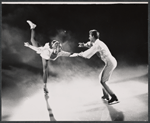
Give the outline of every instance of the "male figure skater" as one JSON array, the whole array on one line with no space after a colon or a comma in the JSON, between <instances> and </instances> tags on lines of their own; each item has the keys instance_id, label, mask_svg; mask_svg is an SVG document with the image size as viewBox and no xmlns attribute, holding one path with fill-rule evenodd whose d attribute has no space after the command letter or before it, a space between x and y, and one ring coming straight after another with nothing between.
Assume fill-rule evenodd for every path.
<instances>
[{"instance_id":1,"label":"male figure skater","mask_svg":"<svg viewBox=\"0 0 150 123\"><path fill-rule=\"evenodd\" d=\"M112 55L110 51L104 42L102 42L99 38L99 32L96 30L90 30L89 33L89 39L90 41L86 43L79 43L79 47L85 47L89 48L89 49L83 52L79 53L75 53L70 56L70 57L74 57L78 56L83 57L89 59L96 53L97 53L97 54L105 64L104 68L103 69L99 75L99 80L102 85L103 89L101 90L103 90L103 94L102 99L104 99L108 100L108 104L113 104L119 102L116 95L114 93L108 86L106 83L109 79L113 71L116 67L117 66L117 62L115 58ZM109 99L109 94L111 97L110 101Z\"/></svg>"},{"instance_id":2,"label":"male figure skater","mask_svg":"<svg viewBox=\"0 0 150 123\"><path fill-rule=\"evenodd\" d=\"M47 93L48 93L47 85L48 69L49 60L53 60L53 61L57 59L58 57L63 56L69 57L72 54L68 52L62 50L62 46L60 42L55 40L54 39L51 43L49 42L44 45L45 46L38 47L38 42L34 39L35 37L35 30L34 30L36 26L35 24L28 20L27 21L28 25L29 24L31 31L31 41L32 45L31 45L27 42L24 43L25 46L28 47L37 52L38 55L39 53L42 58L43 70L43 76L44 88L44 92ZM52 48L50 48L50 46L51 44Z\"/></svg>"}]
</instances>

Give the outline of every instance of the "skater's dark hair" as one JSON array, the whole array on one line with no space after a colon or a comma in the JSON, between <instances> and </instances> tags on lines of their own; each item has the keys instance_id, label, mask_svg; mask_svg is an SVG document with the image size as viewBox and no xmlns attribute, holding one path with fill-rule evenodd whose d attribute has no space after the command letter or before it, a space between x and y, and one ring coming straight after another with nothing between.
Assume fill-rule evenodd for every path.
<instances>
[{"instance_id":1,"label":"skater's dark hair","mask_svg":"<svg viewBox=\"0 0 150 123\"><path fill-rule=\"evenodd\" d=\"M93 36L94 36L95 39L98 39L100 34L99 33L97 30L93 29L94 30L90 30L89 33L90 34Z\"/></svg>"}]
</instances>

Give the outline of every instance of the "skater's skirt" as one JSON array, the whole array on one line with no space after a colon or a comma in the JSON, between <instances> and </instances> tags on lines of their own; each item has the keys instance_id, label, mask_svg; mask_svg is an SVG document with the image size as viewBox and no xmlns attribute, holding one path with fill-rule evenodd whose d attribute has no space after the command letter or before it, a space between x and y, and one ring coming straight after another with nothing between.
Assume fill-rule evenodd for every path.
<instances>
[{"instance_id":1,"label":"skater's skirt","mask_svg":"<svg viewBox=\"0 0 150 123\"><path fill-rule=\"evenodd\" d=\"M102 82L105 82L109 80L111 76L113 71L116 67L117 66L117 62L115 58L113 56L109 56L107 57L103 60L105 64L105 65L101 72L99 76L99 80Z\"/></svg>"},{"instance_id":2,"label":"skater's skirt","mask_svg":"<svg viewBox=\"0 0 150 123\"><path fill-rule=\"evenodd\" d=\"M39 55L44 59L49 60L50 58L51 52L50 54L49 50L45 49L47 50L42 50L41 54Z\"/></svg>"}]
</instances>

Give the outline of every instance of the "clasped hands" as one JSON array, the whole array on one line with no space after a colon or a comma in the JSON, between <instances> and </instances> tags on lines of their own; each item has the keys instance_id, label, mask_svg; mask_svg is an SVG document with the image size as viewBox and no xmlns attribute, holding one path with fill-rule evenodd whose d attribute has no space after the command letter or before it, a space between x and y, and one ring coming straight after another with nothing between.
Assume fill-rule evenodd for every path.
<instances>
[{"instance_id":1,"label":"clasped hands","mask_svg":"<svg viewBox=\"0 0 150 123\"><path fill-rule=\"evenodd\" d=\"M71 57L78 57L79 55L79 53L73 53L73 54L69 56Z\"/></svg>"},{"instance_id":2,"label":"clasped hands","mask_svg":"<svg viewBox=\"0 0 150 123\"><path fill-rule=\"evenodd\" d=\"M80 53L73 53L73 54L69 56L71 57L76 57L80 56ZM84 47L84 43L77 43L79 44L78 47Z\"/></svg>"}]
</instances>

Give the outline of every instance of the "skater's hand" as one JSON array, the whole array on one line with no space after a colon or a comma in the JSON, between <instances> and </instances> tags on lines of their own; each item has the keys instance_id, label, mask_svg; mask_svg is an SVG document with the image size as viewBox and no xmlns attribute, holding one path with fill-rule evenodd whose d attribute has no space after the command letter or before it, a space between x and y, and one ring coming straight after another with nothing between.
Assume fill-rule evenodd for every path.
<instances>
[{"instance_id":1,"label":"skater's hand","mask_svg":"<svg viewBox=\"0 0 150 123\"><path fill-rule=\"evenodd\" d=\"M81 42L77 43L80 45L77 47L84 47L84 43L79 43Z\"/></svg>"},{"instance_id":2,"label":"skater's hand","mask_svg":"<svg viewBox=\"0 0 150 123\"><path fill-rule=\"evenodd\" d=\"M71 57L77 57L78 55L78 53L73 53L73 54L69 56Z\"/></svg>"},{"instance_id":3,"label":"skater's hand","mask_svg":"<svg viewBox=\"0 0 150 123\"><path fill-rule=\"evenodd\" d=\"M29 47L30 45L27 41L26 43L25 41L24 46Z\"/></svg>"}]
</instances>

